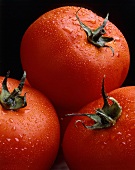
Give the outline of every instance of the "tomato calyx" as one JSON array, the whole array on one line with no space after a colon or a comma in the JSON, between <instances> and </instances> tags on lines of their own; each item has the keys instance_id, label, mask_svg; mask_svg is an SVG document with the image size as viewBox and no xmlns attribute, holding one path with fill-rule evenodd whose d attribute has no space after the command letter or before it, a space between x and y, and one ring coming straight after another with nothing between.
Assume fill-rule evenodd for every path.
<instances>
[{"instance_id":1,"label":"tomato calyx","mask_svg":"<svg viewBox=\"0 0 135 170\"><path fill-rule=\"evenodd\" d=\"M94 45L99 48L102 47L109 47L111 50L113 54L114 57L114 49L110 46L109 46L105 44L113 40L115 40L111 37L107 37L103 36L105 37L101 36L104 35L106 32L104 28L106 25L108 20L109 14L109 12L103 22L103 24L96 29L94 30L92 30L83 23L81 21L77 14L78 14L78 13L81 8L76 12L76 17L79 22L80 25L85 32L86 33L88 42Z\"/></svg>"},{"instance_id":2,"label":"tomato calyx","mask_svg":"<svg viewBox=\"0 0 135 170\"><path fill-rule=\"evenodd\" d=\"M81 122L85 128L90 129L102 129L106 128L111 127L116 124L117 119L120 117L122 111L122 107L120 105L117 100L112 97L107 96L107 95L104 88L104 80L103 78L102 87L102 95L104 103L102 108L100 108L96 109L95 113L91 114L92 113L73 113L65 115L67 116L86 116L91 119L94 120L95 123L91 126L86 125L82 120L76 120L75 124L79 122Z\"/></svg>"},{"instance_id":3,"label":"tomato calyx","mask_svg":"<svg viewBox=\"0 0 135 170\"><path fill-rule=\"evenodd\" d=\"M24 73L17 88L16 88L10 93L7 86L7 80L9 76L10 72L8 70L7 74L4 79L2 83L2 90L0 96L0 103L4 109L9 110L17 110L26 106L27 106L26 98L26 94L25 92L24 96L22 96L20 95L22 91L25 81L26 77L26 73L24 70Z\"/></svg>"}]
</instances>

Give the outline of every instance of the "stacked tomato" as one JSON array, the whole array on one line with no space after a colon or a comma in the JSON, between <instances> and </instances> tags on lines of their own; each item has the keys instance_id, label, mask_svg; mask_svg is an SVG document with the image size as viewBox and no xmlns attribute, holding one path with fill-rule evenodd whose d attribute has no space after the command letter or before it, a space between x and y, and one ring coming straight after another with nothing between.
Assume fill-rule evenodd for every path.
<instances>
[{"instance_id":1,"label":"stacked tomato","mask_svg":"<svg viewBox=\"0 0 135 170\"><path fill-rule=\"evenodd\" d=\"M52 10L44 14L31 24L24 34L21 44L20 53L23 68L26 72L28 81L31 86L25 85L23 89L23 106L25 103L25 96L27 101L27 106L19 109L4 110L7 108L1 108L4 124L0 132L2 136L3 133L2 143L5 143L7 148L1 150L1 160L5 159L4 163L0 162L1 167L5 168L10 165L10 169L14 169L20 166L24 169L29 166L29 169L50 169L57 154L59 143L59 121L61 128L61 136L60 147L62 143L62 146L65 160L70 169L81 170L94 169L109 170L134 169L135 154L135 96L135 86L121 87L128 74L130 61L130 57L128 45L123 35L117 27L108 20L109 14L103 19L88 9L71 6L67 6ZM14 133L10 129L12 124L17 127ZM8 142L13 139L19 139L19 142ZM7 142L12 144L7 147ZM12 147L14 152L9 151ZM15 84L14 80L9 80ZM11 117L15 123L11 122ZM24 152L19 150L24 149ZM1 143L0 148L3 146ZM25 149L25 145L28 150Z\"/></svg>"}]
</instances>

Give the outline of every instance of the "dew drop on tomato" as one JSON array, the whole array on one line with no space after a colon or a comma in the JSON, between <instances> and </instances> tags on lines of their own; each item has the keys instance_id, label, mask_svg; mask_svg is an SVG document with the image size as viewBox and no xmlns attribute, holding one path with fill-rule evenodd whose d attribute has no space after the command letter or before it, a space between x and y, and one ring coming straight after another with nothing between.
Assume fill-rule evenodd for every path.
<instances>
[{"instance_id":1,"label":"dew drop on tomato","mask_svg":"<svg viewBox=\"0 0 135 170\"><path fill-rule=\"evenodd\" d=\"M114 40L118 42L120 41L120 38L117 36L116 37L115 35Z\"/></svg>"},{"instance_id":2,"label":"dew drop on tomato","mask_svg":"<svg viewBox=\"0 0 135 170\"><path fill-rule=\"evenodd\" d=\"M89 21L93 24L96 24L96 20L94 18Z\"/></svg>"},{"instance_id":3,"label":"dew drop on tomato","mask_svg":"<svg viewBox=\"0 0 135 170\"><path fill-rule=\"evenodd\" d=\"M1 110L2 115L6 115L7 113Z\"/></svg>"},{"instance_id":4,"label":"dew drop on tomato","mask_svg":"<svg viewBox=\"0 0 135 170\"><path fill-rule=\"evenodd\" d=\"M123 141L119 143L119 147L123 147L127 144L125 143L127 142ZM119 150L122 151L122 149Z\"/></svg>"},{"instance_id":5,"label":"dew drop on tomato","mask_svg":"<svg viewBox=\"0 0 135 170\"><path fill-rule=\"evenodd\" d=\"M21 148L21 151L24 151L24 148Z\"/></svg>"},{"instance_id":6,"label":"dew drop on tomato","mask_svg":"<svg viewBox=\"0 0 135 170\"><path fill-rule=\"evenodd\" d=\"M20 141L19 138L15 138L15 141L18 142Z\"/></svg>"},{"instance_id":7,"label":"dew drop on tomato","mask_svg":"<svg viewBox=\"0 0 135 170\"><path fill-rule=\"evenodd\" d=\"M14 125L12 128L13 131L16 131L16 127Z\"/></svg>"},{"instance_id":8,"label":"dew drop on tomato","mask_svg":"<svg viewBox=\"0 0 135 170\"><path fill-rule=\"evenodd\" d=\"M62 29L68 33L70 33L70 35L73 31L74 30L66 26L65 25Z\"/></svg>"},{"instance_id":9,"label":"dew drop on tomato","mask_svg":"<svg viewBox=\"0 0 135 170\"><path fill-rule=\"evenodd\" d=\"M115 54L116 57L119 57L119 53L117 51Z\"/></svg>"},{"instance_id":10,"label":"dew drop on tomato","mask_svg":"<svg viewBox=\"0 0 135 170\"><path fill-rule=\"evenodd\" d=\"M129 132L126 137L131 137L131 134Z\"/></svg>"},{"instance_id":11,"label":"dew drop on tomato","mask_svg":"<svg viewBox=\"0 0 135 170\"><path fill-rule=\"evenodd\" d=\"M120 132L117 133L118 135L122 135L122 133Z\"/></svg>"},{"instance_id":12,"label":"dew drop on tomato","mask_svg":"<svg viewBox=\"0 0 135 170\"><path fill-rule=\"evenodd\" d=\"M20 136L18 137L23 138L23 135L21 134L18 135Z\"/></svg>"},{"instance_id":13,"label":"dew drop on tomato","mask_svg":"<svg viewBox=\"0 0 135 170\"><path fill-rule=\"evenodd\" d=\"M12 118L9 118L9 122L12 123L14 122Z\"/></svg>"},{"instance_id":14,"label":"dew drop on tomato","mask_svg":"<svg viewBox=\"0 0 135 170\"><path fill-rule=\"evenodd\" d=\"M30 112L30 109L25 109L24 113L26 113Z\"/></svg>"},{"instance_id":15,"label":"dew drop on tomato","mask_svg":"<svg viewBox=\"0 0 135 170\"><path fill-rule=\"evenodd\" d=\"M34 148L36 146L33 145L30 147Z\"/></svg>"},{"instance_id":16,"label":"dew drop on tomato","mask_svg":"<svg viewBox=\"0 0 135 170\"><path fill-rule=\"evenodd\" d=\"M11 138L6 138L6 139L9 143L11 140Z\"/></svg>"}]
</instances>

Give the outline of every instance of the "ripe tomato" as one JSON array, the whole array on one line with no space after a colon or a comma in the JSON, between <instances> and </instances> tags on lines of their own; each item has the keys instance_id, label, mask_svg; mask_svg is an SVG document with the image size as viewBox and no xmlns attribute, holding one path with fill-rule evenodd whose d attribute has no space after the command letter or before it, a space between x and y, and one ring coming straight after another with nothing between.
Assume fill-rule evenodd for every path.
<instances>
[{"instance_id":1,"label":"ripe tomato","mask_svg":"<svg viewBox=\"0 0 135 170\"><path fill-rule=\"evenodd\" d=\"M127 43L124 37L118 28L113 24L107 20L108 14L105 20L88 9L81 8L78 12L79 7L69 6L65 6L50 11L44 14L31 24L24 34L21 44L20 51L21 59L23 68L27 71L28 76L28 80L32 86L38 89L48 97L56 107L64 108L65 109L78 110L87 103L96 99L100 96L100 83L102 80L103 75L106 75L106 91L108 92L116 88L120 87L128 73L129 65L129 51ZM101 34L105 34L105 36L99 37L99 32L96 34L99 39L95 40L96 41L96 45L87 37L85 31L81 28L83 27L82 22L93 31L102 25L106 27L99 31ZM97 43L104 39L103 37L113 37L108 40L114 40L107 43L102 47L98 47ZM112 48L114 51L114 56L112 53ZM38 76L38 81L34 78Z\"/></svg>"},{"instance_id":2,"label":"ripe tomato","mask_svg":"<svg viewBox=\"0 0 135 170\"><path fill-rule=\"evenodd\" d=\"M116 89L108 94L110 96L115 98L119 103L122 108L121 115L114 126L106 128L100 129L92 129L91 125L93 124L93 120L92 120L87 116L77 116L73 117L68 126L65 133L63 141L63 148L65 159L70 169L75 170L84 170L82 169L88 170L92 169L96 170L100 169L101 170L128 170L126 169L134 170L135 166L134 161L135 163L135 86L130 86L128 87L124 87ZM102 108L103 104L102 97L101 99L96 100L82 108L79 113L94 113L96 108ZM90 126L89 128L86 126ZM105 124L105 119L104 122Z\"/></svg>"},{"instance_id":3,"label":"ripe tomato","mask_svg":"<svg viewBox=\"0 0 135 170\"><path fill-rule=\"evenodd\" d=\"M16 109L7 110L1 106L3 105L9 109L9 105L4 105L5 98L3 98L3 93L8 96L8 93L6 89L6 79L0 76L0 85L5 79L5 86L0 87L1 96L0 94L1 101L0 110L0 170L28 170L26 169L34 170L39 170L50 169L56 157L59 145L60 132L59 126L59 122L55 111L52 105L48 99L42 94L38 91L34 89L29 86L25 85L22 91L22 95L27 92L26 97L27 105L25 108L26 102L22 103L22 108L16 110ZM11 92L16 87L19 87L19 88L14 90L16 91L20 88L18 85L20 81L13 79L9 78L7 82L8 90ZM19 96L14 100L18 101L18 100L22 101L24 98ZM9 102L13 100L13 93L11 98L7 101ZM11 107L15 107L15 102L12 102ZM4 87L5 90L1 90Z\"/></svg>"}]
</instances>

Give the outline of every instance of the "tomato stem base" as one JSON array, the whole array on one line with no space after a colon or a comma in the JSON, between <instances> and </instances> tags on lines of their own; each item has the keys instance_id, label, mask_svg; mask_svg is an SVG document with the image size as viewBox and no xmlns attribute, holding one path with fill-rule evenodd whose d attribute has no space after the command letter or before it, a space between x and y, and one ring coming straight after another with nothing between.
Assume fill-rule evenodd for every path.
<instances>
[{"instance_id":1,"label":"tomato stem base","mask_svg":"<svg viewBox=\"0 0 135 170\"><path fill-rule=\"evenodd\" d=\"M7 74L4 79L2 83L2 90L0 96L0 103L4 109L11 110L16 110L24 107L27 106L26 98L26 94L25 92L24 96L20 96L21 93L25 82L26 77L26 73L24 70L24 73L17 88L16 88L10 93L7 86L7 80L9 76L10 72L8 70Z\"/></svg>"},{"instance_id":2,"label":"tomato stem base","mask_svg":"<svg viewBox=\"0 0 135 170\"><path fill-rule=\"evenodd\" d=\"M122 111L122 107L120 105L117 100L112 97L107 96L107 95L104 89L104 80L103 78L102 87L102 95L104 102L103 107L101 108L96 109L96 112L92 114L90 113L73 113L65 115L67 116L88 116L86 117L93 119L95 123L91 126L85 124L83 121L79 120L76 121L75 124L78 122L81 122L85 128L90 129L101 129L111 127L116 124L117 119L120 117ZM111 104L107 101L109 100L112 102Z\"/></svg>"},{"instance_id":3,"label":"tomato stem base","mask_svg":"<svg viewBox=\"0 0 135 170\"><path fill-rule=\"evenodd\" d=\"M106 25L108 20L109 14L109 12L103 22L103 24L101 26L94 30L92 30L83 23L81 21L77 14L78 14L78 13L81 8L76 12L76 17L80 25L85 32L86 33L88 42L99 48L102 47L109 47L111 50L113 54L114 57L114 49L110 46L109 46L105 44L113 40L113 38L111 37L106 37L104 36L103 38L103 36L106 32L104 28Z\"/></svg>"}]
</instances>

